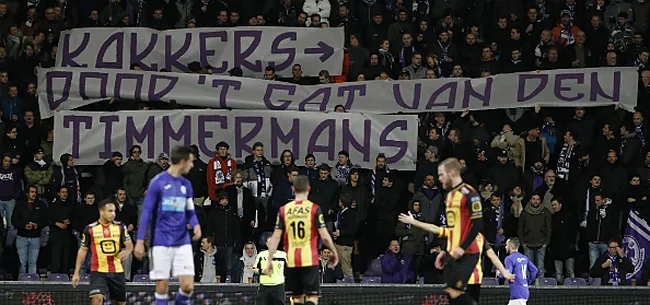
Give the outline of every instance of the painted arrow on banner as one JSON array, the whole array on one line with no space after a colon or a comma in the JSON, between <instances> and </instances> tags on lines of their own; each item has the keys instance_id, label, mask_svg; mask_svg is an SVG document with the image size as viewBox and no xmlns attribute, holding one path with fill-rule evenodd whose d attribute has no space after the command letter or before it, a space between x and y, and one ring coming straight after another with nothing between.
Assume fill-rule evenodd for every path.
<instances>
[{"instance_id":1,"label":"painted arrow on banner","mask_svg":"<svg viewBox=\"0 0 650 305\"><path fill-rule=\"evenodd\" d=\"M324 62L334 55L334 48L331 46L322 41L318 43L318 47L310 48L305 48L304 51L305 54L323 54L318 58L323 62Z\"/></svg>"}]
</instances>

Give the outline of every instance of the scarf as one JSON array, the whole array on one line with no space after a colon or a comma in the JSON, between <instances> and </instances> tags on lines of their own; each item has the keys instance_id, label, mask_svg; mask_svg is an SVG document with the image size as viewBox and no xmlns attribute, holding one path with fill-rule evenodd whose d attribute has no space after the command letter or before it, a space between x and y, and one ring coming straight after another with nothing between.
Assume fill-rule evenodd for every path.
<instances>
[{"instance_id":1,"label":"scarf","mask_svg":"<svg viewBox=\"0 0 650 305\"><path fill-rule=\"evenodd\" d=\"M337 213L336 229L339 230L341 225L342 215L342 214L348 210L347 206L346 208L345 208Z\"/></svg>"},{"instance_id":2,"label":"scarf","mask_svg":"<svg viewBox=\"0 0 650 305\"><path fill-rule=\"evenodd\" d=\"M492 208L495 212L495 214L497 218L497 230L503 226L504 206L503 197L500 202L499 208L492 206ZM503 245L505 241L505 235L503 234L497 233L496 240L496 245L499 246Z\"/></svg>"},{"instance_id":3,"label":"scarf","mask_svg":"<svg viewBox=\"0 0 650 305\"><path fill-rule=\"evenodd\" d=\"M608 283L614 285L612 286L617 286L619 285L621 281L620 274L618 267L618 256L612 256L607 252L608 259L612 262L611 266L609 268L609 279Z\"/></svg>"},{"instance_id":4,"label":"scarf","mask_svg":"<svg viewBox=\"0 0 650 305\"><path fill-rule=\"evenodd\" d=\"M263 198L267 198L266 173L264 168L265 166L264 158L260 160L253 160L253 163L254 169L257 175L257 181L259 185L258 188L259 197Z\"/></svg>"},{"instance_id":5,"label":"scarf","mask_svg":"<svg viewBox=\"0 0 650 305\"><path fill-rule=\"evenodd\" d=\"M642 62L637 58L637 60L636 58L633 64L634 67L638 67L642 69L645 69L646 65L644 63L640 63Z\"/></svg>"},{"instance_id":6,"label":"scarf","mask_svg":"<svg viewBox=\"0 0 650 305\"><path fill-rule=\"evenodd\" d=\"M561 150L558 158L557 167L557 176L565 181L569 181L569 176L571 163L571 159L573 151L575 145L571 145L567 143L564 143Z\"/></svg>"},{"instance_id":7,"label":"scarf","mask_svg":"<svg viewBox=\"0 0 650 305\"><path fill-rule=\"evenodd\" d=\"M445 45L439 40L437 42L441 50L441 54L440 59L441 62L444 62L448 56L448 50L451 44L450 42L446 42Z\"/></svg>"},{"instance_id":8,"label":"scarf","mask_svg":"<svg viewBox=\"0 0 650 305\"><path fill-rule=\"evenodd\" d=\"M523 197L521 197L511 196L510 199L511 199L513 203L511 209L511 213L515 218L519 218L522 211L522 206L521 202L523 199Z\"/></svg>"},{"instance_id":9,"label":"scarf","mask_svg":"<svg viewBox=\"0 0 650 305\"><path fill-rule=\"evenodd\" d=\"M532 215L536 215L542 213L545 207L541 203L536 207L534 206L530 203L528 203L525 208L525 211L530 214Z\"/></svg>"},{"instance_id":10,"label":"scarf","mask_svg":"<svg viewBox=\"0 0 650 305\"><path fill-rule=\"evenodd\" d=\"M402 67L406 67L406 62L407 58L405 57L404 52L405 48L408 48L406 47L402 47L400 50L399 58L399 62L401 66ZM416 51L414 47L415 46L411 46L411 54L412 54Z\"/></svg>"},{"instance_id":11,"label":"scarf","mask_svg":"<svg viewBox=\"0 0 650 305\"><path fill-rule=\"evenodd\" d=\"M543 2L537 5L538 11L538 18L542 19L540 20L547 20L545 19L549 18L549 14L547 14L545 3L546 2Z\"/></svg>"},{"instance_id":12,"label":"scarf","mask_svg":"<svg viewBox=\"0 0 650 305\"><path fill-rule=\"evenodd\" d=\"M376 179L377 171L376 173L376 168L377 167L373 168L371 178L371 203L374 203L376 192ZM386 165L384 168L385 173L388 174L390 173L390 169Z\"/></svg>"},{"instance_id":13,"label":"scarf","mask_svg":"<svg viewBox=\"0 0 650 305\"><path fill-rule=\"evenodd\" d=\"M232 159L227 157L227 172L225 176L222 170L221 159L221 157L217 156L213 162L214 166L213 168L215 173L215 183L220 186L230 181L232 177L232 165L233 161ZM258 175L259 177L259 172Z\"/></svg>"},{"instance_id":14,"label":"scarf","mask_svg":"<svg viewBox=\"0 0 650 305\"><path fill-rule=\"evenodd\" d=\"M641 145L643 149L646 145L646 141L643 128L641 127L644 125L638 125L640 126L636 126L635 130L636 134L639 138L641 141Z\"/></svg>"},{"instance_id":15,"label":"scarf","mask_svg":"<svg viewBox=\"0 0 650 305\"><path fill-rule=\"evenodd\" d=\"M538 169L533 166L532 165L531 170L531 171L533 175L533 190L534 190L540 187L544 184L544 174L546 170L546 169L543 165L542 167Z\"/></svg>"},{"instance_id":16,"label":"scarf","mask_svg":"<svg viewBox=\"0 0 650 305\"><path fill-rule=\"evenodd\" d=\"M241 185L236 185L237 195L237 210L238 216L240 219L243 218L244 214L243 197L243 186Z\"/></svg>"},{"instance_id":17,"label":"scarf","mask_svg":"<svg viewBox=\"0 0 650 305\"><path fill-rule=\"evenodd\" d=\"M336 179L334 180L347 179L347 177L351 168L351 167L348 162L348 164L342 165L338 164L336 165L337 171Z\"/></svg>"}]
</instances>

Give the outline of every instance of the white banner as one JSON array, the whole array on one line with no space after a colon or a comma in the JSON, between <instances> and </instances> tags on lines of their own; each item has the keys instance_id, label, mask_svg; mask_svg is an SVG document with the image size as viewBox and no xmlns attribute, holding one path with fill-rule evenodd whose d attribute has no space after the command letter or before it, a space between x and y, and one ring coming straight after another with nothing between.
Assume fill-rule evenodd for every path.
<instances>
[{"instance_id":1,"label":"white banner","mask_svg":"<svg viewBox=\"0 0 650 305\"><path fill-rule=\"evenodd\" d=\"M38 76L40 106L42 117L52 117L54 110L70 110L112 97L138 101L163 101L208 108L218 108L270 110L318 111L333 110L339 103L352 112L375 113L412 113L430 111L452 111L531 107L538 105L552 107L585 107L618 104L624 109L632 111L637 101L638 73L635 67L616 67L572 70L561 70L497 75L492 77L476 79L454 78L431 80L393 81L375 81L309 86L255 79L196 74L149 72L105 69L97 70L78 68L56 68L51 70L39 69Z\"/></svg>"},{"instance_id":2,"label":"white banner","mask_svg":"<svg viewBox=\"0 0 650 305\"><path fill-rule=\"evenodd\" d=\"M55 114L55 137L53 153L56 157L64 153L71 153L79 165L102 165L116 150L128 157L128 148L135 144L142 145L144 159L155 160L161 152L169 153L174 146L196 144L199 148L202 159L207 162L214 154L216 144L221 141L229 142L231 155L241 163L251 152L254 142L263 142L266 157L271 162L278 161L284 149L292 150L299 166L307 153L313 153L318 164L326 163L332 166L338 162L338 151L348 150L352 162L366 168L373 168L376 155L383 152L391 169L414 170L417 157L417 115L388 116L382 115L367 115L352 113L305 113L289 111L267 111L181 110L175 111L138 111L104 112L60 111Z\"/></svg>"},{"instance_id":3,"label":"white banner","mask_svg":"<svg viewBox=\"0 0 650 305\"><path fill-rule=\"evenodd\" d=\"M239 67L244 71L244 75L261 77L266 66L274 65L278 74L284 77L290 77L292 66L301 63L304 76L317 76L319 71L328 70L332 76L341 74L343 61L344 31L341 27L323 29L318 28L270 27L237 27L235 28L200 28L159 31L147 28L80 28L62 32L59 42L56 63L57 67L73 67L129 69L132 64L139 64L144 70L153 71L165 70L187 72L187 65L192 62L199 62L202 67L211 66L215 74L223 74L235 67Z\"/></svg>"}]
</instances>

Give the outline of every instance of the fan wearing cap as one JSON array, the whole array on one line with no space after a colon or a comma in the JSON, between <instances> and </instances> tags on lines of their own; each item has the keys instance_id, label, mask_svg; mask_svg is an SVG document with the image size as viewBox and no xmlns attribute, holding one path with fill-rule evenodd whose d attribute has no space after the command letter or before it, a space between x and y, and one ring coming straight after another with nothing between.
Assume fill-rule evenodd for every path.
<instances>
[{"instance_id":1,"label":"fan wearing cap","mask_svg":"<svg viewBox=\"0 0 650 305\"><path fill-rule=\"evenodd\" d=\"M580 30L579 28L573 25L572 18L573 16L569 10L563 10L560 16L560 20L558 24L552 31L552 40L556 47L562 48L575 43L575 38Z\"/></svg>"},{"instance_id":2,"label":"fan wearing cap","mask_svg":"<svg viewBox=\"0 0 650 305\"><path fill-rule=\"evenodd\" d=\"M504 190L510 190L520 182L522 174L509 159L509 152L506 150L501 150L497 156L497 163L490 168L488 178L492 181L497 185L499 189Z\"/></svg>"},{"instance_id":3,"label":"fan wearing cap","mask_svg":"<svg viewBox=\"0 0 650 305\"><path fill-rule=\"evenodd\" d=\"M165 153L160 153L157 161L151 165L148 171L147 176L147 181L151 181L155 176L164 171L169 167L169 156Z\"/></svg>"}]
</instances>

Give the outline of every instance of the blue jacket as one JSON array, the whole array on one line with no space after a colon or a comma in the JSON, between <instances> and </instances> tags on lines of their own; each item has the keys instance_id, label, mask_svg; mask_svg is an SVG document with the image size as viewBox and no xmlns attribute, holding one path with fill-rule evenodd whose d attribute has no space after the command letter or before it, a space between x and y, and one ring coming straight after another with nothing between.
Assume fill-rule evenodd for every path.
<instances>
[{"instance_id":1,"label":"blue jacket","mask_svg":"<svg viewBox=\"0 0 650 305\"><path fill-rule=\"evenodd\" d=\"M398 253L396 254L389 250L381 257L382 273L381 279L383 283L402 284L414 281L415 276L412 270L410 269L412 260L411 254Z\"/></svg>"},{"instance_id":2,"label":"blue jacket","mask_svg":"<svg viewBox=\"0 0 650 305\"><path fill-rule=\"evenodd\" d=\"M273 196L272 207L278 210L287 203L295 199L295 195L292 189L292 183L288 179L284 179L279 182L277 186L273 191Z\"/></svg>"},{"instance_id":3,"label":"blue jacket","mask_svg":"<svg viewBox=\"0 0 650 305\"><path fill-rule=\"evenodd\" d=\"M9 98L1 100L0 103L2 107L3 114L2 115L2 119L6 121L11 121L11 117L15 114L18 118L18 122L22 122L24 115L24 106L23 102L20 98L16 97L17 98Z\"/></svg>"}]
</instances>

